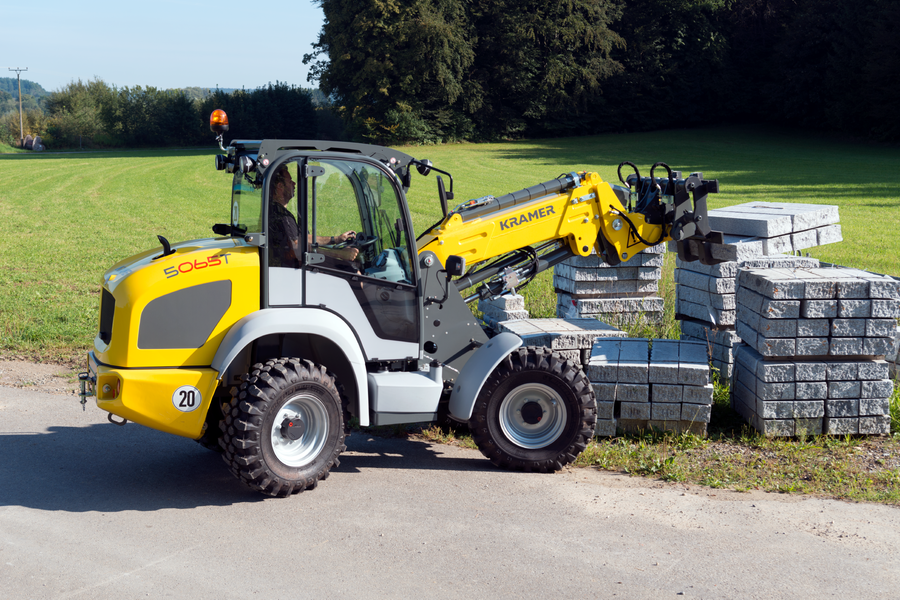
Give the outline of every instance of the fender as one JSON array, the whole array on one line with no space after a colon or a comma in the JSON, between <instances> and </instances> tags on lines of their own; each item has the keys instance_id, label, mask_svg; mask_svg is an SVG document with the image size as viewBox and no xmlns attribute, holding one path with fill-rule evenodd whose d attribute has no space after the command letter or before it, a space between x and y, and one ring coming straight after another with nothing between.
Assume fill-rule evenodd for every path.
<instances>
[{"instance_id":1,"label":"fender","mask_svg":"<svg viewBox=\"0 0 900 600\"><path fill-rule=\"evenodd\" d=\"M491 339L472 354L458 376L449 401L449 409L452 416L460 421L468 421L471 417L475 402L485 381L500 362L514 350L523 345L523 340L518 336L508 332L503 332Z\"/></svg>"},{"instance_id":2,"label":"fender","mask_svg":"<svg viewBox=\"0 0 900 600\"><path fill-rule=\"evenodd\" d=\"M255 340L270 334L295 333L320 335L334 341L342 350L353 371L358 395L360 425L365 426L369 425L369 406L367 377L363 353L353 332L347 323L332 313L320 310L304 308L261 309L240 319L228 332L219 347L212 362L211 366L220 376L243 349Z\"/></svg>"}]
</instances>

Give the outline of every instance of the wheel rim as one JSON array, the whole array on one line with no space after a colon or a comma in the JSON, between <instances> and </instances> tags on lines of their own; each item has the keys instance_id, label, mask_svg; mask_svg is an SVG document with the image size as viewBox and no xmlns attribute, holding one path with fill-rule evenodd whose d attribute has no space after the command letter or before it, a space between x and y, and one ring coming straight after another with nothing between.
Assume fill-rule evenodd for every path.
<instances>
[{"instance_id":1,"label":"wheel rim","mask_svg":"<svg viewBox=\"0 0 900 600\"><path fill-rule=\"evenodd\" d=\"M506 396L500 405L499 418L500 426L506 438L518 446L527 449L536 449L545 447L559 438L566 427L567 415L563 399L555 390L546 385L534 383L517 387ZM535 421L539 414L539 421Z\"/></svg>"},{"instance_id":2,"label":"wheel rim","mask_svg":"<svg viewBox=\"0 0 900 600\"><path fill-rule=\"evenodd\" d=\"M328 416L325 406L319 398L311 395L299 395L293 397L284 404L276 415L271 431L272 448L277 458L286 465L292 467L301 467L310 463L316 458L325 446L328 432ZM305 429L300 439L292 440L282 433L282 423L286 420L301 420Z\"/></svg>"}]
</instances>

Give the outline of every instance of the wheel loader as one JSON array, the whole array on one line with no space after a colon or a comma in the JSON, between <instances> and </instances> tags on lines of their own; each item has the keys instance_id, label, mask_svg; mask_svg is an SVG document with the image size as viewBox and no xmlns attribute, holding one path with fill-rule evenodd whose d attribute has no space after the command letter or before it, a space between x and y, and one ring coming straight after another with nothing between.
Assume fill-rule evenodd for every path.
<instances>
[{"instance_id":1,"label":"wheel loader","mask_svg":"<svg viewBox=\"0 0 900 600\"><path fill-rule=\"evenodd\" d=\"M554 472L575 459L593 435L597 411L592 389L579 364L543 347L527 347L517 335L487 331L469 308L471 301L515 292L542 271L570 257L595 253L613 265L656 243L676 239L682 259L713 263L708 244L722 240L707 224L706 196L718 191L718 183L697 173L686 177L658 162L644 178L631 162L619 165L620 186L604 182L596 172L573 172L513 193L467 200L453 207L453 177L427 161L384 146L312 140L235 140L224 146L228 116L216 110L209 121L223 154L215 156L215 168L231 178L230 221L213 225L213 238L171 243L159 235L160 246L114 264L102 277L98 328L86 371L80 375L82 405L91 396L114 424L135 423L195 440L220 452L233 474L261 494L283 497L316 487L339 462L352 417L362 427L450 420L467 424L481 452L496 466L529 471ZM435 177L442 219L416 236L405 196L415 172Z\"/></svg>"}]
</instances>

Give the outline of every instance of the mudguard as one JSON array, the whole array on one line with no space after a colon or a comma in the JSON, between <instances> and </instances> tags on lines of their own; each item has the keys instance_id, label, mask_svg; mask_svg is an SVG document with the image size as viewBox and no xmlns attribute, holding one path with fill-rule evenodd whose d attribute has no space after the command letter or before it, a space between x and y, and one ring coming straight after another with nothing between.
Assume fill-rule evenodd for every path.
<instances>
[{"instance_id":1,"label":"mudguard","mask_svg":"<svg viewBox=\"0 0 900 600\"><path fill-rule=\"evenodd\" d=\"M463 368L456 380L449 402L449 409L452 416L460 421L468 421L471 417L475 402L486 380L500 362L514 350L523 345L523 341L519 336L505 331L494 337L474 352Z\"/></svg>"},{"instance_id":2,"label":"mudguard","mask_svg":"<svg viewBox=\"0 0 900 600\"><path fill-rule=\"evenodd\" d=\"M353 371L358 395L360 425L365 426L369 425L369 403L367 379L364 356L355 335L347 323L332 313L320 310L305 308L280 308L260 310L244 317L236 323L225 336L216 353L211 366L221 376L231 363L244 348L255 340L270 334L297 333L318 335L329 338L340 347Z\"/></svg>"}]
</instances>

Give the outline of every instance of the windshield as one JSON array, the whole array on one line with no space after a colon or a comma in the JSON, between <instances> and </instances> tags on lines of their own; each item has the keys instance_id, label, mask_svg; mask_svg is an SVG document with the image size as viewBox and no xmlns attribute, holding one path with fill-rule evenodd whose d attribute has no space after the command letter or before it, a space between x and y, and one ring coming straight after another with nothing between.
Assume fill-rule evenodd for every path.
<instances>
[{"instance_id":1,"label":"windshield","mask_svg":"<svg viewBox=\"0 0 900 600\"><path fill-rule=\"evenodd\" d=\"M232 194L231 219L232 233L236 235L244 235L249 232L254 233L262 232L261 199L261 185L251 181L240 172L236 172L233 179Z\"/></svg>"}]
</instances>

